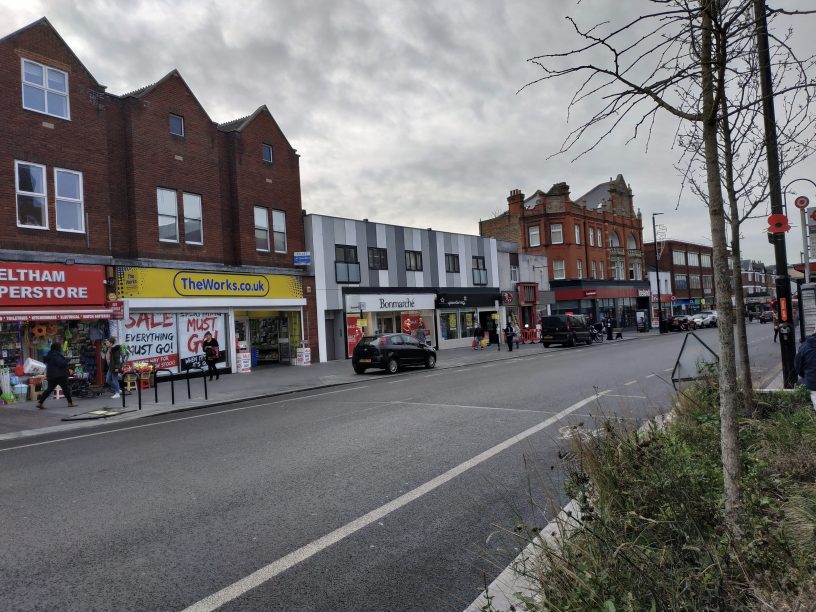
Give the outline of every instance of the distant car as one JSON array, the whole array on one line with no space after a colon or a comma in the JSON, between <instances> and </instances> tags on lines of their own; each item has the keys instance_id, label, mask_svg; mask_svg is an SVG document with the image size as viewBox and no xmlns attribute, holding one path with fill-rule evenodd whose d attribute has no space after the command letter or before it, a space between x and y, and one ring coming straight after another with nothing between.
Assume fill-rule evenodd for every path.
<instances>
[{"instance_id":1,"label":"distant car","mask_svg":"<svg viewBox=\"0 0 816 612\"><path fill-rule=\"evenodd\" d=\"M773 322L773 312L770 310L765 310L767 311L763 311L759 316L759 319L760 323L766 323Z\"/></svg>"},{"instance_id":2,"label":"distant car","mask_svg":"<svg viewBox=\"0 0 816 612\"><path fill-rule=\"evenodd\" d=\"M434 368L437 361L436 349L421 342L416 338L406 334L395 333L376 336L366 336L360 340L353 350L352 363L354 371L359 374L363 374L368 368L384 369L391 374L406 366L423 366L427 368Z\"/></svg>"},{"instance_id":3,"label":"distant car","mask_svg":"<svg viewBox=\"0 0 816 612\"><path fill-rule=\"evenodd\" d=\"M717 325L717 313L714 311L702 311L692 316L692 320L696 323L698 327L713 327Z\"/></svg>"},{"instance_id":4,"label":"distant car","mask_svg":"<svg viewBox=\"0 0 816 612\"><path fill-rule=\"evenodd\" d=\"M574 315L565 314L559 315L545 316L541 318L541 340L544 347L548 347L552 344L559 344L567 346L574 346L578 343L592 344L593 341L588 318L584 315Z\"/></svg>"},{"instance_id":5,"label":"distant car","mask_svg":"<svg viewBox=\"0 0 816 612\"><path fill-rule=\"evenodd\" d=\"M690 315L676 315L669 320L668 324L671 331L686 331L695 329L699 326Z\"/></svg>"}]
</instances>

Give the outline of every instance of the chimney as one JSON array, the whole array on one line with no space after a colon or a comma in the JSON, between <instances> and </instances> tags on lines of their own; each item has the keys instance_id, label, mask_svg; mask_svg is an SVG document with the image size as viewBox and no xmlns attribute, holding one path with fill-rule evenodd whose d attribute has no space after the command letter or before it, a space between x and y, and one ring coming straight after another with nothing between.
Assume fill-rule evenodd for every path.
<instances>
[{"instance_id":1,"label":"chimney","mask_svg":"<svg viewBox=\"0 0 816 612\"><path fill-rule=\"evenodd\" d=\"M507 200L509 212L512 217L514 215L521 216L523 211L524 194L518 189L512 189Z\"/></svg>"}]
</instances>

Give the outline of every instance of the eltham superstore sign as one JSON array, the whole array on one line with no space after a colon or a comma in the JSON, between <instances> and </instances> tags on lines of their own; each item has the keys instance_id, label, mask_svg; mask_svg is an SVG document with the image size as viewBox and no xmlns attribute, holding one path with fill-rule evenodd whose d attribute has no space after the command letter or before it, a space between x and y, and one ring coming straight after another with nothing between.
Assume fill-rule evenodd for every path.
<instances>
[{"instance_id":1,"label":"eltham superstore sign","mask_svg":"<svg viewBox=\"0 0 816 612\"><path fill-rule=\"evenodd\" d=\"M189 298L212 297L269 298L303 298L303 289L301 279L297 276L169 269L128 267L117 269L117 296L125 298Z\"/></svg>"},{"instance_id":2,"label":"eltham superstore sign","mask_svg":"<svg viewBox=\"0 0 816 612\"><path fill-rule=\"evenodd\" d=\"M0 307L57 306L98 306L105 302L105 282L104 267L100 266L5 262L0 262Z\"/></svg>"}]
</instances>

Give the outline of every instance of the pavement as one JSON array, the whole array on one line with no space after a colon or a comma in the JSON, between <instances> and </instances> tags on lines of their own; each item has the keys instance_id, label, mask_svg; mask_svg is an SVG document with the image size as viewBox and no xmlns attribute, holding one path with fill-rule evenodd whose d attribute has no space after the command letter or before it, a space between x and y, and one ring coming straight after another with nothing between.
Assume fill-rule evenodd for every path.
<instances>
[{"instance_id":1,"label":"pavement","mask_svg":"<svg viewBox=\"0 0 816 612\"><path fill-rule=\"evenodd\" d=\"M175 402L171 401L171 383L161 381L158 386L158 403L154 388L141 391L141 409L137 391L114 400L108 392L97 398L73 398L78 407L69 408L67 400L48 398L44 410L38 409L34 400L0 406L0 440L19 438L94 426L100 423L118 422L231 403L360 382L361 376L354 373L349 360L343 359L307 366L261 366L248 373L222 374L219 380L208 381L206 400L203 377L191 377L189 397L186 380L174 380ZM468 347L438 351L437 369L455 368L472 364L527 357L533 352L541 353L559 349L545 349L539 344L521 344L513 351L508 351L505 343L499 348L494 343L481 351ZM658 338L658 333L632 333L625 333L624 338L612 341L606 340L606 344ZM362 378L388 378L384 372L369 371Z\"/></svg>"}]
</instances>

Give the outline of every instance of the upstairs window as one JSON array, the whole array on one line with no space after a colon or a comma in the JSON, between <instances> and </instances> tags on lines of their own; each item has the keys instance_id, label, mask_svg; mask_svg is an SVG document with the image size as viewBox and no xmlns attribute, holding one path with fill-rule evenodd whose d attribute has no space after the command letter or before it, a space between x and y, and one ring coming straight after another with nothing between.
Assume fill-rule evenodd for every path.
<instances>
[{"instance_id":1,"label":"upstairs window","mask_svg":"<svg viewBox=\"0 0 816 612\"><path fill-rule=\"evenodd\" d=\"M268 212L267 208L256 206L254 209L254 220L255 232L256 250L262 252L270 252L269 225Z\"/></svg>"},{"instance_id":2,"label":"upstairs window","mask_svg":"<svg viewBox=\"0 0 816 612\"><path fill-rule=\"evenodd\" d=\"M17 215L17 226L41 229L48 229L46 182L45 166L19 161L15 161L15 168Z\"/></svg>"},{"instance_id":3,"label":"upstairs window","mask_svg":"<svg viewBox=\"0 0 816 612\"><path fill-rule=\"evenodd\" d=\"M485 265L485 258L482 256L474 256L472 259L472 266L473 284L476 286L487 286L487 271Z\"/></svg>"},{"instance_id":4,"label":"upstairs window","mask_svg":"<svg viewBox=\"0 0 816 612\"><path fill-rule=\"evenodd\" d=\"M185 135L184 124L184 120L182 116L176 115L171 113L169 116L169 128L171 134L177 136L182 137Z\"/></svg>"},{"instance_id":5,"label":"upstairs window","mask_svg":"<svg viewBox=\"0 0 816 612\"><path fill-rule=\"evenodd\" d=\"M583 263L581 259L577 259L577 278L579 279L583 279Z\"/></svg>"},{"instance_id":6,"label":"upstairs window","mask_svg":"<svg viewBox=\"0 0 816 612\"><path fill-rule=\"evenodd\" d=\"M68 92L68 74L64 71L49 67L27 59L22 59L22 86L23 108L37 112L65 119L70 119L70 114Z\"/></svg>"},{"instance_id":7,"label":"upstairs window","mask_svg":"<svg viewBox=\"0 0 816 612\"><path fill-rule=\"evenodd\" d=\"M535 247L540 246L541 242L540 237L540 227L537 225L528 227L528 243L530 247Z\"/></svg>"},{"instance_id":8,"label":"upstairs window","mask_svg":"<svg viewBox=\"0 0 816 612\"><path fill-rule=\"evenodd\" d=\"M580 246L581 242L581 231L580 226L576 224L574 227L575 239L575 244Z\"/></svg>"},{"instance_id":9,"label":"upstairs window","mask_svg":"<svg viewBox=\"0 0 816 612\"><path fill-rule=\"evenodd\" d=\"M273 150L271 145L264 143L262 146L262 157L263 161L269 163L269 164L273 163Z\"/></svg>"},{"instance_id":10,"label":"upstairs window","mask_svg":"<svg viewBox=\"0 0 816 612\"><path fill-rule=\"evenodd\" d=\"M58 231L84 233L83 178L82 173L64 169L54 168L54 179L56 196L55 200L56 226Z\"/></svg>"},{"instance_id":11,"label":"upstairs window","mask_svg":"<svg viewBox=\"0 0 816 612\"><path fill-rule=\"evenodd\" d=\"M602 236L602 230L599 228L596 229L597 241L597 246L600 247L603 245Z\"/></svg>"},{"instance_id":12,"label":"upstairs window","mask_svg":"<svg viewBox=\"0 0 816 612\"><path fill-rule=\"evenodd\" d=\"M387 251L385 248L369 247L368 252L368 257L369 269L378 270L388 270Z\"/></svg>"},{"instance_id":13,"label":"upstairs window","mask_svg":"<svg viewBox=\"0 0 816 612\"><path fill-rule=\"evenodd\" d=\"M361 283L360 269L360 265L357 258L357 247L348 245L335 245L335 270L337 283Z\"/></svg>"},{"instance_id":14,"label":"upstairs window","mask_svg":"<svg viewBox=\"0 0 816 612\"><path fill-rule=\"evenodd\" d=\"M699 258L699 253L689 252L688 255L688 265L690 266L699 267L700 263Z\"/></svg>"},{"instance_id":15,"label":"upstairs window","mask_svg":"<svg viewBox=\"0 0 816 612\"><path fill-rule=\"evenodd\" d=\"M272 212L272 224L274 249L276 253L287 253L286 223L284 211L274 210Z\"/></svg>"},{"instance_id":16,"label":"upstairs window","mask_svg":"<svg viewBox=\"0 0 816 612\"><path fill-rule=\"evenodd\" d=\"M711 255L707 254L702 254L701 257L702 267L708 268L712 268L712 264Z\"/></svg>"},{"instance_id":17,"label":"upstairs window","mask_svg":"<svg viewBox=\"0 0 816 612\"><path fill-rule=\"evenodd\" d=\"M563 228L562 224L552 224L550 228L551 232L550 239L552 244L563 244Z\"/></svg>"},{"instance_id":18,"label":"upstairs window","mask_svg":"<svg viewBox=\"0 0 816 612\"><path fill-rule=\"evenodd\" d=\"M674 276L674 284L676 289L688 289L688 280L687 275L683 274L678 274Z\"/></svg>"},{"instance_id":19,"label":"upstairs window","mask_svg":"<svg viewBox=\"0 0 816 612\"><path fill-rule=\"evenodd\" d=\"M519 272L519 267L511 264L510 267L510 278L511 282L519 282L520 275Z\"/></svg>"},{"instance_id":20,"label":"upstairs window","mask_svg":"<svg viewBox=\"0 0 816 612\"><path fill-rule=\"evenodd\" d=\"M456 254L445 254L446 273L459 273L460 269L459 256Z\"/></svg>"},{"instance_id":21,"label":"upstairs window","mask_svg":"<svg viewBox=\"0 0 816 612\"><path fill-rule=\"evenodd\" d=\"M171 190L158 188L157 193L158 214L159 240L162 242L179 242L177 199L177 194L175 190Z\"/></svg>"},{"instance_id":22,"label":"upstairs window","mask_svg":"<svg viewBox=\"0 0 816 612\"><path fill-rule=\"evenodd\" d=\"M593 227L589 227L587 231L588 236L589 246L595 246L594 236L595 234Z\"/></svg>"},{"instance_id":23,"label":"upstairs window","mask_svg":"<svg viewBox=\"0 0 816 612\"><path fill-rule=\"evenodd\" d=\"M566 278L565 269L565 264L564 260L553 260L552 264L553 278L555 280L562 280Z\"/></svg>"},{"instance_id":24,"label":"upstairs window","mask_svg":"<svg viewBox=\"0 0 816 612\"><path fill-rule=\"evenodd\" d=\"M592 261L591 264L591 274L590 278L595 279L597 276L597 268L596 261ZM592 235L592 233L589 234Z\"/></svg>"},{"instance_id":25,"label":"upstairs window","mask_svg":"<svg viewBox=\"0 0 816 612\"><path fill-rule=\"evenodd\" d=\"M422 257L422 253L419 251L412 251L406 250L405 255L406 271L423 271Z\"/></svg>"},{"instance_id":26,"label":"upstairs window","mask_svg":"<svg viewBox=\"0 0 816 612\"><path fill-rule=\"evenodd\" d=\"M203 244L203 232L202 213L201 196L195 194L183 193L183 206L184 222L185 242L189 244Z\"/></svg>"},{"instance_id":27,"label":"upstairs window","mask_svg":"<svg viewBox=\"0 0 816 612\"><path fill-rule=\"evenodd\" d=\"M686 251L673 251L673 262L675 265L679 265L686 266Z\"/></svg>"}]
</instances>

